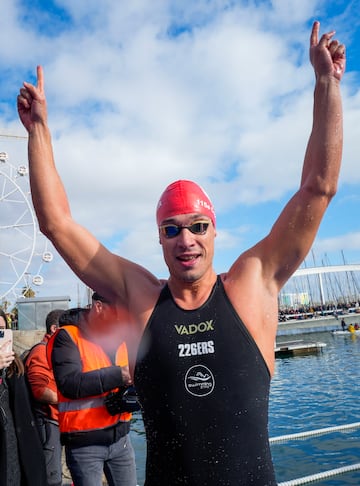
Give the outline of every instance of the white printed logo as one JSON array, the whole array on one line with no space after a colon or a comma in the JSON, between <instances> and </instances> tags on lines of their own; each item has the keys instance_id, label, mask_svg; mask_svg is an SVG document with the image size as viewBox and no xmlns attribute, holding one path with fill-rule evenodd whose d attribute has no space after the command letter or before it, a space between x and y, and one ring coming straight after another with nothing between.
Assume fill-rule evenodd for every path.
<instances>
[{"instance_id":1,"label":"white printed logo","mask_svg":"<svg viewBox=\"0 0 360 486\"><path fill-rule=\"evenodd\" d=\"M208 354L213 354L215 351L214 342L211 340L206 342L200 342L190 343L178 344L179 353L179 357L187 357Z\"/></svg>"},{"instance_id":2,"label":"white printed logo","mask_svg":"<svg viewBox=\"0 0 360 486\"><path fill-rule=\"evenodd\" d=\"M190 368L187 372L185 378L185 387L187 391L191 394L195 396L202 397L209 395L214 389L215 385L215 381L214 377L212 373L206 366L202 365L195 365Z\"/></svg>"}]
</instances>

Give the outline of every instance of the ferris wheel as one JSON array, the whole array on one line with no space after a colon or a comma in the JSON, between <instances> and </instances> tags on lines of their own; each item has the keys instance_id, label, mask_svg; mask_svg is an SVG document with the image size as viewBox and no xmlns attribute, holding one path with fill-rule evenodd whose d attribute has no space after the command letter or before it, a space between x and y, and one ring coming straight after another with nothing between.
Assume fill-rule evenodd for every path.
<instances>
[{"instance_id":1,"label":"ferris wheel","mask_svg":"<svg viewBox=\"0 0 360 486\"><path fill-rule=\"evenodd\" d=\"M47 241L39 232L30 197L28 166L22 165L16 166L10 163L8 154L0 151L0 302L7 296L20 297L26 289L36 286L42 285L44 280L41 274L42 264L52 262L53 255L47 248ZM40 256L40 264L36 261Z\"/></svg>"}]
</instances>

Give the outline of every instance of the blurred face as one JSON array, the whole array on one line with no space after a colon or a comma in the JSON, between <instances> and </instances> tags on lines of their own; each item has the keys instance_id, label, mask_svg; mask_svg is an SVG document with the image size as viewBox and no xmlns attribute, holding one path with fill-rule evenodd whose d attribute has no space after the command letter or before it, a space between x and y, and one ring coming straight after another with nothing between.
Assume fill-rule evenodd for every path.
<instances>
[{"instance_id":1,"label":"blurred face","mask_svg":"<svg viewBox=\"0 0 360 486\"><path fill-rule=\"evenodd\" d=\"M117 316L116 307L108 303L103 302L98 300L93 300L89 315L89 320L92 326L97 330L102 330L102 332L106 332L107 329L112 327L117 321Z\"/></svg>"},{"instance_id":2,"label":"blurred face","mask_svg":"<svg viewBox=\"0 0 360 486\"><path fill-rule=\"evenodd\" d=\"M124 339L124 332L118 308L109 303L105 303L98 300L93 300L91 308L88 316L87 321L91 329L92 338L100 345L106 349L116 348Z\"/></svg>"},{"instance_id":3,"label":"blurred face","mask_svg":"<svg viewBox=\"0 0 360 486\"><path fill-rule=\"evenodd\" d=\"M4 318L2 317L4 316L0 316L0 329L5 329L6 327L6 323Z\"/></svg>"},{"instance_id":4,"label":"blurred face","mask_svg":"<svg viewBox=\"0 0 360 486\"><path fill-rule=\"evenodd\" d=\"M208 272L212 272L212 266L214 251L214 241L216 233L211 221L208 217L198 214L187 214L185 215L179 215L162 221L159 230L160 243L163 249L164 258L169 270L171 277L189 283L195 282L205 276Z\"/></svg>"}]
</instances>

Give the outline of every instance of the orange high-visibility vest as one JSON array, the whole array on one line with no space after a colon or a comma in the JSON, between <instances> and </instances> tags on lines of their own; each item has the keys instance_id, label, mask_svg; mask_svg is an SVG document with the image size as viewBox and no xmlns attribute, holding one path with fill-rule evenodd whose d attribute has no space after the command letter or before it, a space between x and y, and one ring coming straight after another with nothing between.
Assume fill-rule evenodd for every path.
<instances>
[{"instance_id":1,"label":"orange high-visibility vest","mask_svg":"<svg viewBox=\"0 0 360 486\"><path fill-rule=\"evenodd\" d=\"M80 431L87 431L105 428L115 425L120 421L129 421L133 415L127 412L111 416L104 405L104 398L109 392L94 396L77 399L70 399L63 396L58 389L59 426L61 433L68 433ZM77 347L79 351L82 364L82 372L88 372L113 365L101 346L85 338L78 327L74 325L65 325L60 328L67 332ZM128 365L128 356L126 344L122 342L119 346L116 352L116 366L124 366ZM48 344L48 360L50 359L54 341L53 335ZM117 391L117 388L111 391Z\"/></svg>"}]
</instances>

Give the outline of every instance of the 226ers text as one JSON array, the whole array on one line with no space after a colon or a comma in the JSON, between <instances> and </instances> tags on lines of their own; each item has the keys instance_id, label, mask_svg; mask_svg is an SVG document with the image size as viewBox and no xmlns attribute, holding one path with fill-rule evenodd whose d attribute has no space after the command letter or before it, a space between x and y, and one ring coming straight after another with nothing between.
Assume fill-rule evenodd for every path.
<instances>
[{"instance_id":1,"label":"226ers text","mask_svg":"<svg viewBox=\"0 0 360 486\"><path fill-rule=\"evenodd\" d=\"M185 357L201 355L207 354L211 354L215 352L214 345L214 340L208 340L210 341L205 341L192 343L188 343L178 344L179 353L179 357Z\"/></svg>"}]
</instances>

